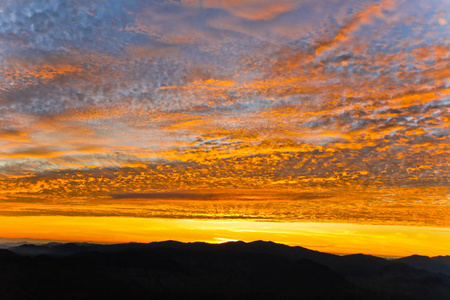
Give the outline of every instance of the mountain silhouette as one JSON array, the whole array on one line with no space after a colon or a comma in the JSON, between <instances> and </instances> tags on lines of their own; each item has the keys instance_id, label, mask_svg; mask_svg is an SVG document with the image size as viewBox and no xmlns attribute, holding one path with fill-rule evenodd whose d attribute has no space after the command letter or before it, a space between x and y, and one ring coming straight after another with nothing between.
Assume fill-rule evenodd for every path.
<instances>
[{"instance_id":1,"label":"mountain silhouette","mask_svg":"<svg viewBox=\"0 0 450 300\"><path fill-rule=\"evenodd\" d=\"M396 260L396 261L407 265L417 269L421 269L437 273L442 273L450 276L450 257L443 257L443 256L431 258L427 256L413 255L412 256L401 258Z\"/></svg>"},{"instance_id":2,"label":"mountain silhouette","mask_svg":"<svg viewBox=\"0 0 450 300\"><path fill-rule=\"evenodd\" d=\"M135 243L108 245L81 243L52 243L41 245L26 244L0 251L0 299L7 299L163 299L387 299L425 299L448 300L450 293L450 276L440 270L445 270L446 257L434 258L414 257L392 260L361 254L341 256L269 242L258 241L249 243L233 242L222 244L166 242L144 244Z\"/></svg>"}]
</instances>

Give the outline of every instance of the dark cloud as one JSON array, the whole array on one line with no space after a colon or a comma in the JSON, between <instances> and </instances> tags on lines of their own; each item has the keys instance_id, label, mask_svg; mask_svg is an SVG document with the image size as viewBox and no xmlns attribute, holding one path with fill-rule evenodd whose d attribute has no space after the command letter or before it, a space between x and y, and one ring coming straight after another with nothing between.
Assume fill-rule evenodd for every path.
<instances>
[{"instance_id":1,"label":"dark cloud","mask_svg":"<svg viewBox=\"0 0 450 300\"><path fill-rule=\"evenodd\" d=\"M140 199L145 199L152 200L150 199L159 200L220 200L220 195L214 194L207 194L191 192L155 192L153 193L124 193L112 194L111 197L115 199L131 199L135 198Z\"/></svg>"}]
</instances>

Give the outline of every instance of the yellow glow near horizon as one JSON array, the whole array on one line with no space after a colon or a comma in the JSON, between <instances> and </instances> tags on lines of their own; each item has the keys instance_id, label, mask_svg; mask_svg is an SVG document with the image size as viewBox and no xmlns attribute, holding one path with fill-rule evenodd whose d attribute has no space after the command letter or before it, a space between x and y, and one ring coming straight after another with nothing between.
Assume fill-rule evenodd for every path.
<instances>
[{"instance_id":1,"label":"yellow glow near horizon","mask_svg":"<svg viewBox=\"0 0 450 300\"><path fill-rule=\"evenodd\" d=\"M107 1L0 1L0 33L0 236L80 241L120 242L174 239L184 241L269 240L331 252L362 252L380 255L449 254L450 202L450 151L449 82L450 25L448 0L373 1L227 0L140 1L114 0L114 6Z\"/></svg>"},{"instance_id":2,"label":"yellow glow near horizon","mask_svg":"<svg viewBox=\"0 0 450 300\"><path fill-rule=\"evenodd\" d=\"M137 242L146 243L155 241L174 240L185 242L201 241L212 243L221 243L225 241L240 240L248 242L256 240L264 240L326 252L342 254L360 253L390 257L397 257L417 254L430 256L445 255L450 255L450 228L406 226L369 225L334 223L288 223L266 222L177 220L113 217L78 217L32 216L30 217L0 217L1 237L19 239L48 239L56 241L75 242L116 243Z\"/></svg>"}]
</instances>

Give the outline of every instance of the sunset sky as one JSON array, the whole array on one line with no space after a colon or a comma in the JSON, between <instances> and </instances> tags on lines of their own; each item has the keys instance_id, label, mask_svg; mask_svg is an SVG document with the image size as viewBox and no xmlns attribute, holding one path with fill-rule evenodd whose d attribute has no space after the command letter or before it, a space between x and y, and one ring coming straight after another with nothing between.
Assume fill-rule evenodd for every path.
<instances>
[{"instance_id":1,"label":"sunset sky","mask_svg":"<svg viewBox=\"0 0 450 300\"><path fill-rule=\"evenodd\" d=\"M166 240L221 242L232 240L269 240L335 253L364 253L395 256L415 254L450 256L450 0L365 1L361 0L59 0L0 0L0 237L6 239L111 242L146 242Z\"/></svg>"}]
</instances>

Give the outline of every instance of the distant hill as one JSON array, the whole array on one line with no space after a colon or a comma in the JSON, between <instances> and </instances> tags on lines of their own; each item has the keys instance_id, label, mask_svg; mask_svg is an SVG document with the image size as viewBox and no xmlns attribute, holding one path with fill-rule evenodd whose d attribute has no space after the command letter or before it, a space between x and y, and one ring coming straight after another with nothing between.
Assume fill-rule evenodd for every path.
<instances>
[{"instance_id":1,"label":"distant hill","mask_svg":"<svg viewBox=\"0 0 450 300\"><path fill-rule=\"evenodd\" d=\"M432 257L432 258L425 256L414 255L407 257L401 258L396 260L397 262L405 264L414 268L421 269L436 273L441 273L446 274L450 276L450 257L446 256Z\"/></svg>"},{"instance_id":2,"label":"distant hill","mask_svg":"<svg viewBox=\"0 0 450 300\"><path fill-rule=\"evenodd\" d=\"M41 245L26 244L0 251L0 299L177 299L410 299L450 300L450 275L448 271L448 257L438 257L432 258L415 256L394 260L359 254L339 256L298 247L291 247L270 242L257 241L249 243L233 242L222 244L166 242L143 244L136 243L107 245L80 243L52 243Z\"/></svg>"}]
</instances>

